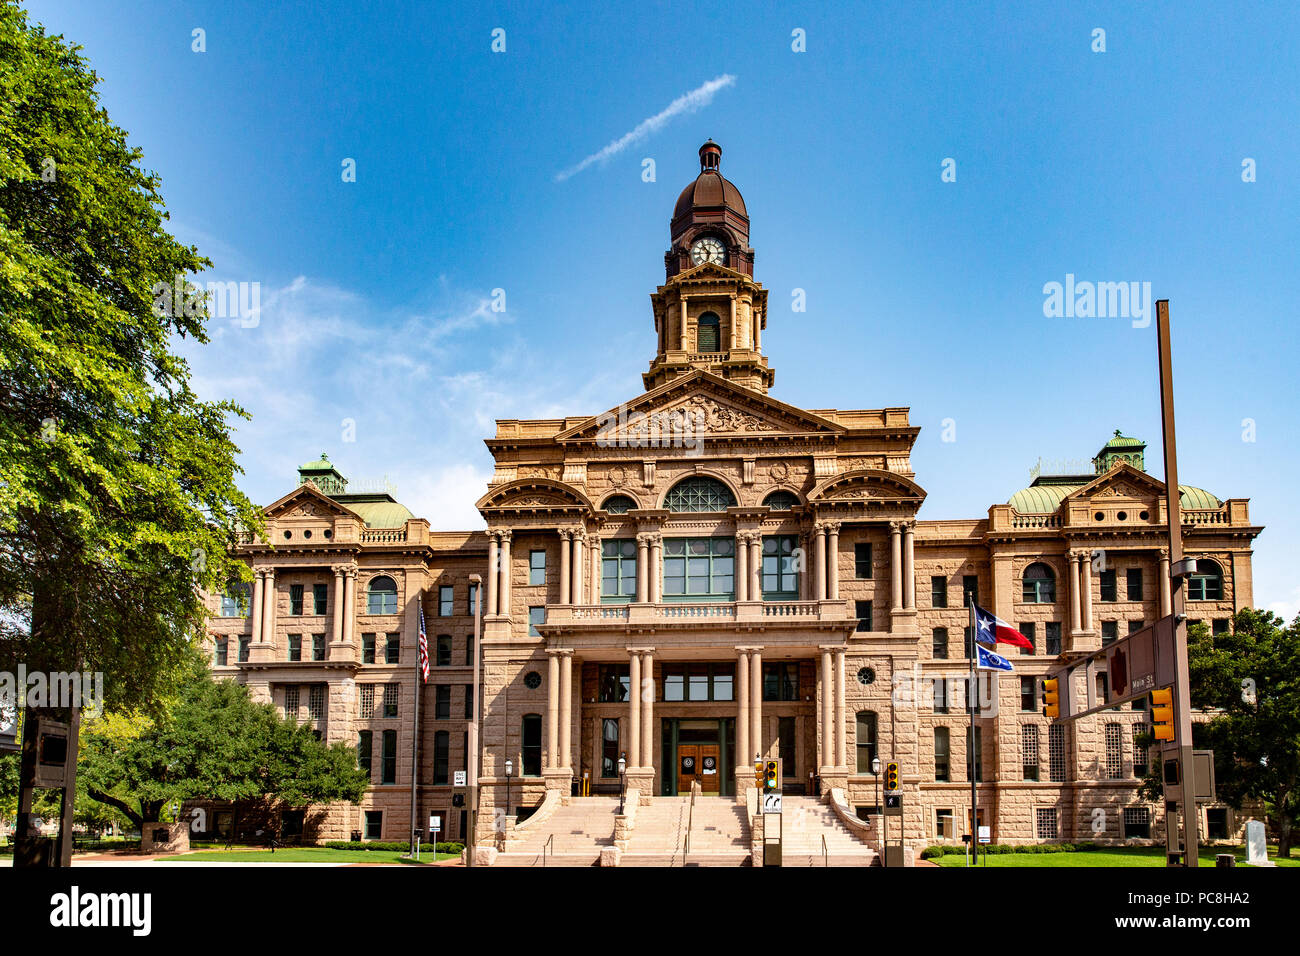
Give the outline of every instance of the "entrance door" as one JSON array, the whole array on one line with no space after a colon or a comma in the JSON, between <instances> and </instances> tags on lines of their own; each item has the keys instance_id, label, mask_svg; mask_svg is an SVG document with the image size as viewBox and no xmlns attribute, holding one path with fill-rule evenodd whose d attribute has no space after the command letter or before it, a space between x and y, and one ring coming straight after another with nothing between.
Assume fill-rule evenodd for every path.
<instances>
[{"instance_id":1,"label":"entrance door","mask_svg":"<svg viewBox=\"0 0 1300 956\"><path fill-rule=\"evenodd\" d=\"M703 794L720 794L721 776L720 747L715 744L699 745L699 780Z\"/></svg>"},{"instance_id":2,"label":"entrance door","mask_svg":"<svg viewBox=\"0 0 1300 956\"><path fill-rule=\"evenodd\" d=\"M700 754L702 746L693 744L679 744L677 750L678 768L678 792L686 795L691 792L694 781L702 777Z\"/></svg>"}]
</instances>

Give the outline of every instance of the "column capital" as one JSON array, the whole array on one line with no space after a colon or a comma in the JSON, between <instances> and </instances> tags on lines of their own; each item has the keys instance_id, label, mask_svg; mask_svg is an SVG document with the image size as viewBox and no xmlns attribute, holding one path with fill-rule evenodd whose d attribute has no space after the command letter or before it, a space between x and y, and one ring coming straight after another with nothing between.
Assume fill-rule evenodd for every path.
<instances>
[{"instance_id":1,"label":"column capital","mask_svg":"<svg viewBox=\"0 0 1300 956\"><path fill-rule=\"evenodd\" d=\"M492 533L496 535L502 544L507 544L510 542L512 535L512 529L500 529Z\"/></svg>"},{"instance_id":2,"label":"column capital","mask_svg":"<svg viewBox=\"0 0 1300 956\"><path fill-rule=\"evenodd\" d=\"M636 539L638 545L648 547L660 540L662 540L661 535L657 532L637 532Z\"/></svg>"},{"instance_id":3,"label":"column capital","mask_svg":"<svg viewBox=\"0 0 1300 956\"><path fill-rule=\"evenodd\" d=\"M822 523L828 534L838 534L843 522L841 520L829 519L824 519Z\"/></svg>"},{"instance_id":4,"label":"column capital","mask_svg":"<svg viewBox=\"0 0 1300 956\"><path fill-rule=\"evenodd\" d=\"M1090 558L1090 552L1088 549L1080 548L1070 548L1068 554L1069 560L1079 564L1085 557Z\"/></svg>"},{"instance_id":5,"label":"column capital","mask_svg":"<svg viewBox=\"0 0 1300 956\"><path fill-rule=\"evenodd\" d=\"M892 534L897 535L901 533L905 521L901 519L892 519L889 522L889 526Z\"/></svg>"},{"instance_id":6,"label":"column capital","mask_svg":"<svg viewBox=\"0 0 1300 956\"><path fill-rule=\"evenodd\" d=\"M585 528L580 527L572 529L570 533L572 539L581 543L586 541L589 535Z\"/></svg>"},{"instance_id":7,"label":"column capital","mask_svg":"<svg viewBox=\"0 0 1300 956\"><path fill-rule=\"evenodd\" d=\"M824 644L822 645L818 645L818 650L825 652L842 652L848 649L845 644Z\"/></svg>"},{"instance_id":8,"label":"column capital","mask_svg":"<svg viewBox=\"0 0 1300 956\"><path fill-rule=\"evenodd\" d=\"M899 521L903 532L907 534L913 534L917 523L915 518L906 518Z\"/></svg>"},{"instance_id":9,"label":"column capital","mask_svg":"<svg viewBox=\"0 0 1300 956\"><path fill-rule=\"evenodd\" d=\"M557 533L561 539L567 542L572 540L573 532L571 529L561 528L557 529Z\"/></svg>"},{"instance_id":10,"label":"column capital","mask_svg":"<svg viewBox=\"0 0 1300 956\"><path fill-rule=\"evenodd\" d=\"M1169 554L1169 550L1166 546L1158 549L1158 555L1160 560L1167 562L1170 558Z\"/></svg>"}]
</instances>

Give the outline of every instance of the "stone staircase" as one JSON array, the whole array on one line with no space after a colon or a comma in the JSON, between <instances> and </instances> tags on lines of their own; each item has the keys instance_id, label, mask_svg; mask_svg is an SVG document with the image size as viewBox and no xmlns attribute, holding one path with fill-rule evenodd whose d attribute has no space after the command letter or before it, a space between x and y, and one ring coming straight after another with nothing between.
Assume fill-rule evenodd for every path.
<instances>
[{"instance_id":1,"label":"stone staircase","mask_svg":"<svg viewBox=\"0 0 1300 956\"><path fill-rule=\"evenodd\" d=\"M876 851L859 840L840 820L830 805L820 802L816 797L784 796L783 801L783 833L782 865L786 867L857 866L878 866ZM823 856L822 837L826 841L826 852Z\"/></svg>"},{"instance_id":2,"label":"stone staircase","mask_svg":"<svg viewBox=\"0 0 1300 956\"><path fill-rule=\"evenodd\" d=\"M563 867L598 866L602 849L613 846L614 827L619 801L617 797L595 796L582 798L571 798L567 804L560 806L536 832L528 830L518 832L519 839L496 857L495 866L538 867Z\"/></svg>"},{"instance_id":3,"label":"stone staircase","mask_svg":"<svg viewBox=\"0 0 1300 956\"><path fill-rule=\"evenodd\" d=\"M750 855L750 835L744 807L729 797L697 796L692 815L689 797L655 796L649 806L639 806L630 839L619 863L620 867L741 866L748 862ZM689 856L685 853L688 819L692 822Z\"/></svg>"}]
</instances>

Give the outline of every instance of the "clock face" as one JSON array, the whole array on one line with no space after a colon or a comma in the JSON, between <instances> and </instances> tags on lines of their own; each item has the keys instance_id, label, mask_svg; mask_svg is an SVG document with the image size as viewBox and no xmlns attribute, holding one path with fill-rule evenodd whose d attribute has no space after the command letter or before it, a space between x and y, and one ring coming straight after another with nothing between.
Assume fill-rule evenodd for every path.
<instances>
[{"instance_id":1,"label":"clock face","mask_svg":"<svg viewBox=\"0 0 1300 956\"><path fill-rule=\"evenodd\" d=\"M690 253L693 264L698 266L707 261L719 264L723 263L725 255L725 247L718 239L711 237L703 237L695 241L690 248Z\"/></svg>"}]
</instances>

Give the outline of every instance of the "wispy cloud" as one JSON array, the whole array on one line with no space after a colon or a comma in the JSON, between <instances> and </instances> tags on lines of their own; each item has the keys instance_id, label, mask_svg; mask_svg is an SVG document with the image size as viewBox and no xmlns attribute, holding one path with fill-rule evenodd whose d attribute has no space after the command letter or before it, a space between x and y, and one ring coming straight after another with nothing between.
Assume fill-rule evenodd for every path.
<instances>
[{"instance_id":1,"label":"wispy cloud","mask_svg":"<svg viewBox=\"0 0 1300 956\"><path fill-rule=\"evenodd\" d=\"M577 164L557 174L554 181L562 182L593 165L604 162L664 127L670 121L678 116L696 111L710 103L717 92L736 83L732 74L723 74L674 100L667 108L641 122L630 131L584 159Z\"/></svg>"}]
</instances>

